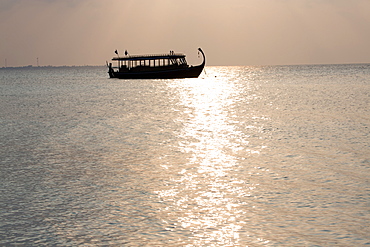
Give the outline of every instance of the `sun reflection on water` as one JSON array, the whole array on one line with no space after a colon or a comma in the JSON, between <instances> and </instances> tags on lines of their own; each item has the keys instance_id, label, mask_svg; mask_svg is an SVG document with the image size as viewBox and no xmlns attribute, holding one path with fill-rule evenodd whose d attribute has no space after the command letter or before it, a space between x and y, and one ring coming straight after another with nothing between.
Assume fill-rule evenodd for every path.
<instances>
[{"instance_id":1,"label":"sun reflection on water","mask_svg":"<svg viewBox=\"0 0 370 247\"><path fill-rule=\"evenodd\" d=\"M175 80L171 86L175 87L179 95L180 103L183 108L181 121L183 126L182 130L177 134L180 140L178 144L180 151L189 155L187 163L182 165L182 169L173 177L165 190L157 191L158 196L168 205L162 211L174 219L174 227L185 229L191 232L192 245L234 245L239 243L239 232L246 223L240 219L245 219L245 211L242 206L246 203L238 199L244 197L248 197L255 186L246 187L246 182L239 178L230 175L230 171L237 168L240 157L239 152L245 152L248 145L248 137L242 131L238 130L237 121L233 120L233 105L240 97L241 90L219 70L208 70L206 78L190 80ZM168 170L169 165L163 167ZM255 152L249 149L249 153Z\"/></svg>"}]
</instances>

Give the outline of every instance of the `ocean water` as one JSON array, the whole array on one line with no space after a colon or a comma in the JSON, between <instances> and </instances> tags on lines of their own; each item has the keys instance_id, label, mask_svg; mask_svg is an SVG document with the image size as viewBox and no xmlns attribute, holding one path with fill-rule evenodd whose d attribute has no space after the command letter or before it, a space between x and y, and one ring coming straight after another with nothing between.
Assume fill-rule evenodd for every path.
<instances>
[{"instance_id":1,"label":"ocean water","mask_svg":"<svg viewBox=\"0 0 370 247\"><path fill-rule=\"evenodd\" d=\"M105 67L26 68L0 69L0 246L370 246L370 64L346 65L253 66L249 67L209 67L196 79L156 80L123 80L109 79Z\"/></svg>"}]
</instances>

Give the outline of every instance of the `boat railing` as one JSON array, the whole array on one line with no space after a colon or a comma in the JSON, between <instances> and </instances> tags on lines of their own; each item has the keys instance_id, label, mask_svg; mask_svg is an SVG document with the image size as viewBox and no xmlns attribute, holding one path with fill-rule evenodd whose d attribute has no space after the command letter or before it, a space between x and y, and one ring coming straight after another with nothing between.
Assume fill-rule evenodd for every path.
<instances>
[{"instance_id":1,"label":"boat railing","mask_svg":"<svg viewBox=\"0 0 370 247\"><path fill-rule=\"evenodd\" d=\"M185 57L185 54L181 53L170 53L168 54L158 54L140 55L129 55L122 57L115 57L111 60L135 60L155 59L162 59L171 58L169 59L177 58L181 58Z\"/></svg>"}]
</instances>

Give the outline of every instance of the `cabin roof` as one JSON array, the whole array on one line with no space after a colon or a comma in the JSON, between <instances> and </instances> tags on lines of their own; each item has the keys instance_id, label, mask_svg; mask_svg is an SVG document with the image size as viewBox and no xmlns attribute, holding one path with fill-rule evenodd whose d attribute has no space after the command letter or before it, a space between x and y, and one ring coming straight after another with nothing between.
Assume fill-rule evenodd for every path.
<instances>
[{"instance_id":1,"label":"cabin roof","mask_svg":"<svg viewBox=\"0 0 370 247\"><path fill-rule=\"evenodd\" d=\"M183 58L187 57L183 54L179 53L175 53L173 54L162 54L144 55L130 55L122 57L113 57L112 60L119 61L128 61L143 60L147 60L166 59L174 59Z\"/></svg>"}]
</instances>

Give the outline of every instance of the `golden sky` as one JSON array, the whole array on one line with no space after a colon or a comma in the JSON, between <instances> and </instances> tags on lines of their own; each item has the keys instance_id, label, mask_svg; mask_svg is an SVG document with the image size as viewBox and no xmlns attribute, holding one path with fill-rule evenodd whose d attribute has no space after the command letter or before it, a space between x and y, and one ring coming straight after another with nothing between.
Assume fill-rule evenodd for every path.
<instances>
[{"instance_id":1,"label":"golden sky","mask_svg":"<svg viewBox=\"0 0 370 247\"><path fill-rule=\"evenodd\" d=\"M130 54L163 53L173 50L186 53L190 64L196 64L201 62L197 55L197 48L201 47L207 55L207 65L267 65L300 64L355 63L370 63L370 0L183 0L0 0L0 67L5 66L5 58L8 66L36 65L39 57L39 65L103 65L113 57L116 48L122 55L127 48Z\"/></svg>"}]
</instances>

